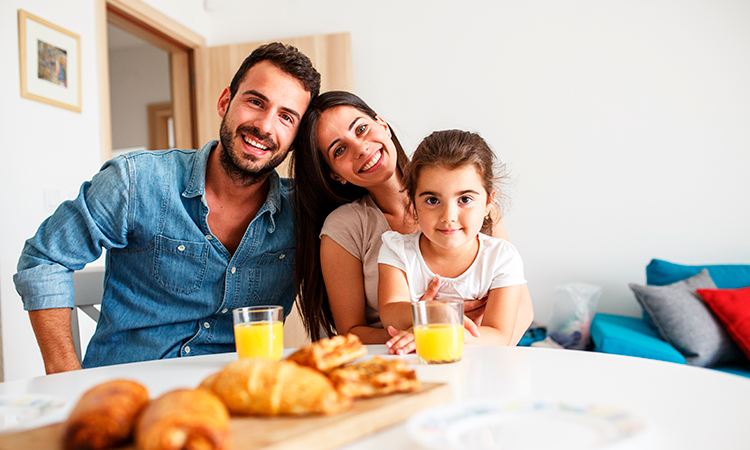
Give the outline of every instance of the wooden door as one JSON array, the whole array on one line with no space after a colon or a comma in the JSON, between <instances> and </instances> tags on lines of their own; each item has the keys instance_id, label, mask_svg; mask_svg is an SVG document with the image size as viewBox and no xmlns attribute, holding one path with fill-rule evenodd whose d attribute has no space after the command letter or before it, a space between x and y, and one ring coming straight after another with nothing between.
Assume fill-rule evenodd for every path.
<instances>
[{"instance_id":1,"label":"wooden door","mask_svg":"<svg viewBox=\"0 0 750 450\"><path fill-rule=\"evenodd\" d=\"M222 92L229 85L234 74L246 57L258 46L271 41L262 41L199 48L194 51L195 63L195 83L197 146L201 146L212 139L218 139L221 118L217 111L217 103ZM312 62L321 75L321 92L332 90L353 90L350 33L340 33L276 40L294 46L310 58ZM289 176L288 159L278 169L281 176Z\"/></svg>"}]
</instances>

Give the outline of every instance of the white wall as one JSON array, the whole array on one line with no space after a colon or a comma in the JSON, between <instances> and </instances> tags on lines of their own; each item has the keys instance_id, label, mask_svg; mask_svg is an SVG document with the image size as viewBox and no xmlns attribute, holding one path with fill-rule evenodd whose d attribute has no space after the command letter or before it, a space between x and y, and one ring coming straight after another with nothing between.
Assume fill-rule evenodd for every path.
<instances>
[{"instance_id":1,"label":"white wall","mask_svg":"<svg viewBox=\"0 0 750 450\"><path fill-rule=\"evenodd\" d=\"M5 381L44 374L42 359L26 313L12 283L17 261L25 240L33 235L39 225L54 210L45 206L45 193L49 202L56 203L76 195L80 183L91 178L100 166L100 123L98 75L96 53L95 0L1 0L0 5L0 43L0 83L0 134L3 140L3 149L0 153L0 210L4 216L0 223L0 310ZM17 12L20 8L81 36L82 86L82 112L78 113L20 97ZM199 33L207 31L208 24L202 0L151 0L146 2Z\"/></svg>"},{"instance_id":2,"label":"white wall","mask_svg":"<svg viewBox=\"0 0 750 450\"><path fill-rule=\"evenodd\" d=\"M383 1L358 3L341 0L255 2L213 0L214 9L206 14L201 0L147 0L149 4L206 37L209 45L347 31L352 35L355 90L392 123L409 152L430 131L454 126L480 131L515 173L514 205L505 220L512 239L522 253L539 320L548 321L556 284L582 280L605 287L599 310L634 315L640 314L626 283L645 281L644 268L652 256L683 263L750 263L750 207L741 195L750 192L750 92L750 2L723 0L687 1L471 1L460 4L441 0ZM45 185L67 194L98 169L98 101L94 42L94 0L4 0L0 4L0 41L17 43L16 9L21 8L82 35L84 97L81 115L19 97L17 45L0 46L0 117L5 149L0 155L0 228L0 295L6 380L44 373L28 320L11 281L22 245L48 213L42 206Z\"/></svg>"},{"instance_id":3,"label":"white wall","mask_svg":"<svg viewBox=\"0 0 750 450\"><path fill-rule=\"evenodd\" d=\"M0 41L12 44L0 46L0 59L3 63L0 78L1 125L4 148L0 156L0 209L3 213L2 228L0 235L0 262L4 364L6 380L44 373L41 359L27 315L23 310L20 298L15 291L12 279L17 260L25 240L34 234L36 228L51 211L44 207L44 192L63 200L75 192L82 181L90 177L99 168L99 134L95 131L100 127L94 37L94 1L21 1L5 0L0 5ZM22 9L81 36L82 88L82 114L20 97L17 9Z\"/></svg>"},{"instance_id":4,"label":"white wall","mask_svg":"<svg viewBox=\"0 0 750 450\"><path fill-rule=\"evenodd\" d=\"M211 45L272 38L349 31L352 37L355 90L393 125L409 153L431 130L460 127L481 132L517 178L506 223L511 239L524 257L530 288L540 322L546 322L551 314L555 285L580 280L605 287L599 310L637 316L641 312L627 286L629 282L645 283L645 265L654 257L686 264L721 263L750 263L750 203L743 198L750 190L750 18L750 3L741 0L493 1L396 0L352 4L347 0L254 2L222 1L212 13Z\"/></svg>"}]
</instances>

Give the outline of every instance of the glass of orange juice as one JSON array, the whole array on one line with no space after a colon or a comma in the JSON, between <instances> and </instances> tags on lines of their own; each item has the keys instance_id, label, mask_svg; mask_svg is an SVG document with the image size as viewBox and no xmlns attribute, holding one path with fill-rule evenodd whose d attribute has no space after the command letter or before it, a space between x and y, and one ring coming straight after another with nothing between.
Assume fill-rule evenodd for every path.
<instances>
[{"instance_id":1,"label":"glass of orange juice","mask_svg":"<svg viewBox=\"0 0 750 450\"><path fill-rule=\"evenodd\" d=\"M257 357L278 360L282 359L283 347L283 321L284 315L282 306L254 306L234 309L233 315L236 349L240 359L244 358Z\"/></svg>"},{"instance_id":2,"label":"glass of orange juice","mask_svg":"<svg viewBox=\"0 0 750 450\"><path fill-rule=\"evenodd\" d=\"M463 353L464 339L463 312L463 302L459 300L431 300L413 302L412 306L414 326L413 330L415 338L417 356L422 364L439 364L460 361Z\"/></svg>"}]
</instances>

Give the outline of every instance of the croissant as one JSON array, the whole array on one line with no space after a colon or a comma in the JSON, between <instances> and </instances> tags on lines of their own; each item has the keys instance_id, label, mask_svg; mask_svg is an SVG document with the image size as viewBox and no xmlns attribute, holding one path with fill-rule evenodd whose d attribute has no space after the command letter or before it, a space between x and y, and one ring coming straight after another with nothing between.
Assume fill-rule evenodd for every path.
<instances>
[{"instance_id":1,"label":"croissant","mask_svg":"<svg viewBox=\"0 0 750 450\"><path fill-rule=\"evenodd\" d=\"M315 370L285 361L275 361L257 358L247 358L230 363L221 371L210 376L202 382L200 388L210 390L222 400L232 414L273 416L282 415L303 415L316 413L333 414L349 408L352 403L350 398L338 394L331 381L323 374Z\"/></svg>"},{"instance_id":2,"label":"croissant","mask_svg":"<svg viewBox=\"0 0 750 450\"><path fill-rule=\"evenodd\" d=\"M220 399L209 391L181 389L166 393L148 404L137 421L135 432L135 440L138 450L208 450L229 449L230 443L229 412Z\"/></svg>"},{"instance_id":3,"label":"croissant","mask_svg":"<svg viewBox=\"0 0 750 450\"><path fill-rule=\"evenodd\" d=\"M149 396L147 389L137 382L119 379L103 383L92 388L83 395L71 412L63 427L63 445L66 450L80 449L95 450L107 448L120 445L130 440L135 419L140 410L147 404Z\"/></svg>"}]
</instances>

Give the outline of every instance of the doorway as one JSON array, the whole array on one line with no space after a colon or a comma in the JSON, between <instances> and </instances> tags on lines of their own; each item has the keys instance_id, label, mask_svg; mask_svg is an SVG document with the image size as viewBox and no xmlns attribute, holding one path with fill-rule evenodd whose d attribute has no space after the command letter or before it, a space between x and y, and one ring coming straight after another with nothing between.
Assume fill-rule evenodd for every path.
<instances>
[{"instance_id":1,"label":"doorway","mask_svg":"<svg viewBox=\"0 0 750 450\"><path fill-rule=\"evenodd\" d=\"M169 53L108 22L108 38L112 143L112 157L131 151L148 149L152 150L172 148L175 146L171 101L171 87L169 69Z\"/></svg>"},{"instance_id":2,"label":"doorway","mask_svg":"<svg viewBox=\"0 0 750 450\"><path fill-rule=\"evenodd\" d=\"M159 51L166 56L168 69L166 73L157 71L168 78L166 91L170 94L151 103L159 103L170 102L172 114L169 121L171 128L167 134L173 140L166 147L195 148L195 139L194 98L192 86L192 62L194 50L206 46L203 38L175 21L138 0L97 0L96 7L98 43L98 59L107 64L99 64L101 127L101 153L103 162L113 157L113 141L116 136L111 122L118 117L112 112L114 96L110 91L111 80L117 75L110 73L110 64L109 33L116 33L115 40L120 38L145 42L149 47L151 52ZM148 107L142 106L137 117L141 118L141 129L147 129ZM117 71L138 70L127 65ZM142 68L146 74L151 72L151 68ZM132 147L128 144L123 144L123 148L128 149Z\"/></svg>"}]
</instances>

